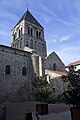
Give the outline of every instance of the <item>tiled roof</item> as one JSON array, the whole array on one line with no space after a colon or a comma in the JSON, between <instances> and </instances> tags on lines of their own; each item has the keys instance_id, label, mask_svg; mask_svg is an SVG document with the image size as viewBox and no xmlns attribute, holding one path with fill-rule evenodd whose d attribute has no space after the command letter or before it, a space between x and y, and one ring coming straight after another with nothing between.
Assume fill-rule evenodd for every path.
<instances>
[{"instance_id":1,"label":"tiled roof","mask_svg":"<svg viewBox=\"0 0 80 120\"><path fill-rule=\"evenodd\" d=\"M80 61L75 61L77 62L73 62L67 65L66 67L68 67L72 65L77 66L75 65L80 65Z\"/></svg>"},{"instance_id":2,"label":"tiled roof","mask_svg":"<svg viewBox=\"0 0 80 120\"><path fill-rule=\"evenodd\" d=\"M37 25L38 26L39 26L43 28L37 20L33 17L31 13L27 10L18 22L15 26L14 28L23 20L25 20Z\"/></svg>"},{"instance_id":3,"label":"tiled roof","mask_svg":"<svg viewBox=\"0 0 80 120\"><path fill-rule=\"evenodd\" d=\"M63 72L51 70L46 70L60 75L62 75L67 76L67 72Z\"/></svg>"}]
</instances>

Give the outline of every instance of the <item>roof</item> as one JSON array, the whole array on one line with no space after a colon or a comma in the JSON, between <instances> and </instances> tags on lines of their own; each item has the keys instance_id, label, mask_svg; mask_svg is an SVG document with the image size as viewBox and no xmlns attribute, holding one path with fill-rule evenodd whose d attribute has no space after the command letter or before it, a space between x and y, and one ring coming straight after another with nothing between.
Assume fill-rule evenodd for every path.
<instances>
[{"instance_id":1,"label":"roof","mask_svg":"<svg viewBox=\"0 0 80 120\"><path fill-rule=\"evenodd\" d=\"M80 61L76 61L74 62L73 62L67 65L66 67L73 66L71 65L75 66L80 65Z\"/></svg>"},{"instance_id":2,"label":"roof","mask_svg":"<svg viewBox=\"0 0 80 120\"><path fill-rule=\"evenodd\" d=\"M32 14L27 10L23 15L21 18L15 26L14 28L23 20L25 20L37 25L38 26L43 28L38 21L34 18Z\"/></svg>"},{"instance_id":3,"label":"roof","mask_svg":"<svg viewBox=\"0 0 80 120\"><path fill-rule=\"evenodd\" d=\"M67 72L56 71L52 70L46 70L57 74L64 76L62 75L67 76Z\"/></svg>"}]
</instances>

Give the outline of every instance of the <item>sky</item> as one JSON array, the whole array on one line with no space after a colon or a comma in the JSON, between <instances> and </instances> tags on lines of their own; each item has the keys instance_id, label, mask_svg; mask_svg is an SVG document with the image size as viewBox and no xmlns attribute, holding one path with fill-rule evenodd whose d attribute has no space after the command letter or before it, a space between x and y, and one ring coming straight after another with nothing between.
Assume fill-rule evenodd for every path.
<instances>
[{"instance_id":1,"label":"sky","mask_svg":"<svg viewBox=\"0 0 80 120\"><path fill-rule=\"evenodd\" d=\"M11 38L11 30L19 20L25 12L27 8L27 2L28 4L28 8L29 10L32 14L39 22L44 28L45 38L47 46L47 51L48 55L53 51L57 53L65 65L66 65L72 62L80 60L80 0L0 0L0 44L10 46Z\"/></svg>"}]
</instances>

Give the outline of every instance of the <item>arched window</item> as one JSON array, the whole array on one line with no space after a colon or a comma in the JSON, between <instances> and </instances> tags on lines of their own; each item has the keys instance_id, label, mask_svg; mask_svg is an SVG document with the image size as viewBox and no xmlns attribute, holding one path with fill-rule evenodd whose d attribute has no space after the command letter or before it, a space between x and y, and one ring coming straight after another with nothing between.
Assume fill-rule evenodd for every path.
<instances>
[{"instance_id":1,"label":"arched window","mask_svg":"<svg viewBox=\"0 0 80 120\"><path fill-rule=\"evenodd\" d=\"M20 28L19 30L19 38L20 36Z\"/></svg>"},{"instance_id":2,"label":"arched window","mask_svg":"<svg viewBox=\"0 0 80 120\"><path fill-rule=\"evenodd\" d=\"M55 88L51 88L53 89L53 93L55 93Z\"/></svg>"},{"instance_id":3,"label":"arched window","mask_svg":"<svg viewBox=\"0 0 80 120\"><path fill-rule=\"evenodd\" d=\"M17 36L17 33L15 33L15 40Z\"/></svg>"},{"instance_id":4,"label":"arched window","mask_svg":"<svg viewBox=\"0 0 80 120\"><path fill-rule=\"evenodd\" d=\"M28 27L28 35L30 35L30 27Z\"/></svg>"},{"instance_id":5,"label":"arched window","mask_svg":"<svg viewBox=\"0 0 80 120\"><path fill-rule=\"evenodd\" d=\"M56 63L53 63L53 70L56 71Z\"/></svg>"},{"instance_id":6,"label":"arched window","mask_svg":"<svg viewBox=\"0 0 80 120\"><path fill-rule=\"evenodd\" d=\"M10 74L10 65L6 65L5 69L5 73L8 74Z\"/></svg>"},{"instance_id":7,"label":"arched window","mask_svg":"<svg viewBox=\"0 0 80 120\"><path fill-rule=\"evenodd\" d=\"M38 31L36 31L36 36L38 39Z\"/></svg>"},{"instance_id":8,"label":"arched window","mask_svg":"<svg viewBox=\"0 0 80 120\"><path fill-rule=\"evenodd\" d=\"M39 38L41 38L41 32L39 32Z\"/></svg>"},{"instance_id":9,"label":"arched window","mask_svg":"<svg viewBox=\"0 0 80 120\"><path fill-rule=\"evenodd\" d=\"M24 66L22 69L22 75L25 76L26 76L26 68Z\"/></svg>"},{"instance_id":10,"label":"arched window","mask_svg":"<svg viewBox=\"0 0 80 120\"><path fill-rule=\"evenodd\" d=\"M33 29L31 27L31 36L33 36Z\"/></svg>"},{"instance_id":11,"label":"arched window","mask_svg":"<svg viewBox=\"0 0 80 120\"><path fill-rule=\"evenodd\" d=\"M22 27L21 29L21 36L22 34Z\"/></svg>"},{"instance_id":12,"label":"arched window","mask_svg":"<svg viewBox=\"0 0 80 120\"><path fill-rule=\"evenodd\" d=\"M13 40L15 40L15 34L13 34Z\"/></svg>"}]
</instances>

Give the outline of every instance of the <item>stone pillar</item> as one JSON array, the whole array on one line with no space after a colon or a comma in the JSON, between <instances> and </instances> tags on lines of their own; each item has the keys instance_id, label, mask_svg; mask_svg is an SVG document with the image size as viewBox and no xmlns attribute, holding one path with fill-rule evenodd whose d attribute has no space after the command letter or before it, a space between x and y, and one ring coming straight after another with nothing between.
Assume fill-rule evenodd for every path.
<instances>
[{"instance_id":1,"label":"stone pillar","mask_svg":"<svg viewBox=\"0 0 80 120\"><path fill-rule=\"evenodd\" d=\"M39 76L44 76L45 75L44 64L44 60L40 55L39 58Z\"/></svg>"}]
</instances>

